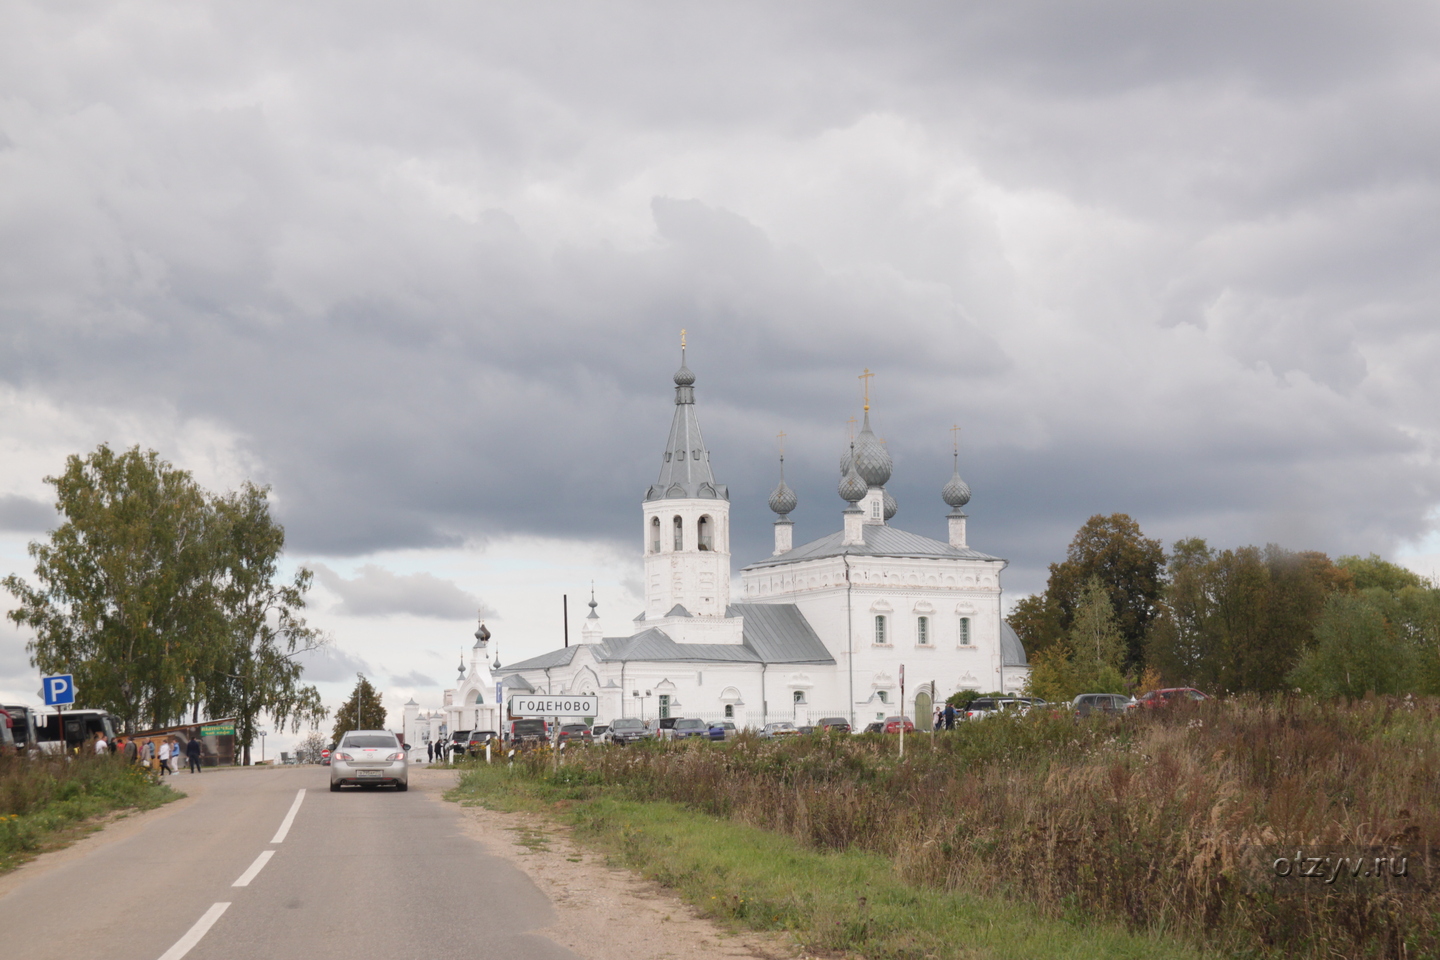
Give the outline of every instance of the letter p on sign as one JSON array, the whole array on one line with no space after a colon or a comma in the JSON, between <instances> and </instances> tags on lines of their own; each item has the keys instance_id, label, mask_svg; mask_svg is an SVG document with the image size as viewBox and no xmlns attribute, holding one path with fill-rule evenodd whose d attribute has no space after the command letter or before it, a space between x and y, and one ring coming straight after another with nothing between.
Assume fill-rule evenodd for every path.
<instances>
[{"instance_id":1,"label":"letter p on sign","mask_svg":"<svg viewBox=\"0 0 1440 960\"><path fill-rule=\"evenodd\" d=\"M50 706L68 705L75 703L75 689L72 675L55 675L42 678L45 705Z\"/></svg>"}]
</instances>

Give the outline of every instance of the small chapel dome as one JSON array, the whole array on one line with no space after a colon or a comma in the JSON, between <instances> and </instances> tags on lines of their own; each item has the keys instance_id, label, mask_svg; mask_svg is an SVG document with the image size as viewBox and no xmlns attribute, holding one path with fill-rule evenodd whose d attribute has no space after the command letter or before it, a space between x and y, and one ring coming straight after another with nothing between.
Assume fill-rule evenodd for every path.
<instances>
[{"instance_id":1,"label":"small chapel dome","mask_svg":"<svg viewBox=\"0 0 1440 960\"><path fill-rule=\"evenodd\" d=\"M946 504L957 510L967 504L971 498L971 490L967 483L959 476L958 465L954 473L942 490L942 498Z\"/></svg>"},{"instance_id":2,"label":"small chapel dome","mask_svg":"<svg viewBox=\"0 0 1440 960\"><path fill-rule=\"evenodd\" d=\"M898 510L898 505L894 497L886 490L883 496L883 504L884 518L887 522L895 516Z\"/></svg>"},{"instance_id":3,"label":"small chapel dome","mask_svg":"<svg viewBox=\"0 0 1440 960\"><path fill-rule=\"evenodd\" d=\"M798 497L782 478L770 497L768 502L771 510L782 518L786 516L795 509L798 503Z\"/></svg>"},{"instance_id":4,"label":"small chapel dome","mask_svg":"<svg viewBox=\"0 0 1440 960\"><path fill-rule=\"evenodd\" d=\"M677 386L692 386L695 382L695 374L682 362L682 366L674 375L674 381Z\"/></svg>"},{"instance_id":5,"label":"small chapel dome","mask_svg":"<svg viewBox=\"0 0 1440 960\"><path fill-rule=\"evenodd\" d=\"M856 469L853 457L849 469L840 481L838 491L842 499L853 504L857 502L864 497L869 488Z\"/></svg>"}]
</instances>

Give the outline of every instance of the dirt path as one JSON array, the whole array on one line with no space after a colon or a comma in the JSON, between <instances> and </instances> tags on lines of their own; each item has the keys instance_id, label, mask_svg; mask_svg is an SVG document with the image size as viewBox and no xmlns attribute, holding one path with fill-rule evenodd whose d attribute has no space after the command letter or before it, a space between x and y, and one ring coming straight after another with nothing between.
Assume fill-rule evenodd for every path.
<instances>
[{"instance_id":1,"label":"dirt path","mask_svg":"<svg viewBox=\"0 0 1440 960\"><path fill-rule=\"evenodd\" d=\"M759 960L788 960L798 955L785 939L751 932L732 933L698 913L667 890L626 870L609 867L602 857L574 843L567 827L539 814L502 813L479 807L464 807L466 832L485 846L490 853L509 859L526 872L554 904L559 920L543 933L588 960L733 960L738 957ZM443 793L455 786L455 772L411 768L411 787L443 803Z\"/></svg>"}]
</instances>

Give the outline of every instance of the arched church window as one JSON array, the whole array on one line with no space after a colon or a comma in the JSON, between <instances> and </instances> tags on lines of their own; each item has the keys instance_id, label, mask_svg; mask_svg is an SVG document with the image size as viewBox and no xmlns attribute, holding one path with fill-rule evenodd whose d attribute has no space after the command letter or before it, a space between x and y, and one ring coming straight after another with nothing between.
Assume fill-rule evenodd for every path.
<instances>
[{"instance_id":1,"label":"arched church window","mask_svg":"<svg viewBox=\"0 0 1440 960\"><path fill-rule=\"evenodd\" d=\"M959 623L959 645L964 646L969 646L972 644L971 635L971 621L969 617L961 617Z\"/></svg>"},{"instance_id":2,"label":"arched church window","mask_svg":"<svg viewBox=\"0 0 1440 960\"><path fill-rule=\"evenodd\" d=\"M929 624L927 616L921 616L917 618L917 643L921 645L929 645Z\"/></svg>"},{"instance_id":3,"label":"arched church window","mask_svg":"<svg viewBox=\"0 0 1440 960\"><path fill-rule=\"evenodd\" d=\"M878 645L887 644L886 619L885 615L876 615L875 620L875 634L874 643Z\"/></svg>"},{"instance_id":4,"label":"arched church window","mask_svg":"<svg viewBox=\"0 0 1440 960\"><path fill-rule=\"evenodd\" d=\"M651 523L651 534L650 553L659 553L661 545L661 529L660 522L658 517L653 517Z\"/></svg>"},{"instance_id":5,"label":"arched church window","mask_svg":"<svg viewBox=\"0 0 1440 960\"><path fill-rule=\"evenodd\" d=\"M698 549L704 551L713 551L713 523L709 516L702 516L697 523L697 539Z\"/></svg>"},{"instance_id":6,"label":"arched church window","mask_svg":"<svg viewBox=\"0 0 1440 960\"><path fill-rule=\"evenodd\" d=\"M804 705L806 702L804 690L795 690L793 693L793 703L796 705Z\"/></svg>"},{"instance_id":7,"label":"arched church window","mask_svg":"<svg viewBox=\"0 0 1440 960\"><path fill-rule=\"evenodd\" d=\"M876 696L879 702L883 704L888 703L888 691L884 690L876 690Z\"/></svg>"},{"instance_id":8,"label":"arched church window","mask_svg":"<svg viewBox=\"0 0 1440 960\"><path fill-rule=\"evenodd\" d=\"M683 522L681 517L677 515L673 519L673 531L674 537L673 550L678 551L683 551Z\"/></svg>"},{"instance_id":9,"label":"arched church window","mask_svg":"<svg viewBox=\"0 0 1440 960\"><path fill-rule=\"evenodd\" d=\"M871 508L872 519L878 519L882 516L881 511L882 505L880 501L872 501Z\"/></svg>"},{"instance_id":10,"label":"arched church window","mask_svg":"<svg viewBox=\"0 0 1440 960\"><path fill-rule=\"evenodd\" d=\"M733 719L734 715L734 704L726 704L724 708L724 717L727 719Z\"/></svg>"},{"instance_id":11,"label":"arched church window","mask_svg":"<svg viewBox=\"0 0 1440 960\"><path fill-rule=\"evenodd\" d=\"M481 691L477 690L474 694L472 703L477 704L484 704L483 694Z\"/></svg>"}]
</instances>

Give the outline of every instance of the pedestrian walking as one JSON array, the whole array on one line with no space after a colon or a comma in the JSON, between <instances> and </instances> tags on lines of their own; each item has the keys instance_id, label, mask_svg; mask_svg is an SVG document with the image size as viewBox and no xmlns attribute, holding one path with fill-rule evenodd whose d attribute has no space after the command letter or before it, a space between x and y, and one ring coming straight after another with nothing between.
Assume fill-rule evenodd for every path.
<instances>
[{"instance_id":1,"label":"pedestrian walking","mask_svg":"<svg viewBox=\"0 0 1440 960\"><path fill-rule=\"evenodd\" d=\"M124 743L123 748L123 754L128 763L135 764L139 757L138 747L133 737Z\"/></svg>"},{"instance_id":2,"label":"pedestrian walking","mask_svg":"<svg viewBox=\"0 0 1440 960\"><path fill-rule=\"evenodd\" d=\"M97 738L95 744L95 753L98 755L106 755L109 751L109 745L105 737L103 732L97 734Z\"/></svg>"},{"instance_id":3,"label":"pedestrian walking","mask_svg":"<svg viewBox=\"0 0 1440 960\"><path fill-rule=\"evenodd\" d=\"M947 703L944 712L944 729L953 731L956 718L956 711L952 704Z\"/></svg>"},{"instance_id":4,"label":"pedestrian walking","mask_svg":"<svg viewBox=\"0 0 1440 960\"><path fill-rule=\"evenodd\" d=\"M426 741L427 753L427 762L433 763L434 759L434 745L433 741Z\"/></svg>"},{"instance_id":5,"label":"pedestrian walking","mask_svg":"<svg viewBox=\"0 0 1440 960\"><path fill-rule=\"evenodd\" d=\"M158 748L159 772L162 777L167 774L173 774L174 771L170 764L170 760L172 753L172 745L171 740L167 738L161 741Z\"/></svg>"},{"instance_id":6,"label":"pedestrian walking","mask_svg":"<svg viewBox=\"0 0 1440 960\"><path fill-rule=\"evenodd\" d=\"M186 754L188 759L189 771L192 774L201 772L201 764L202 746L200 740L192 733L189 741L186 746Z\"/></svg>"}]
</instances>

